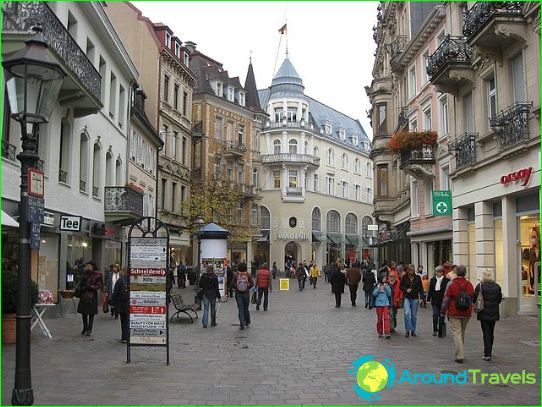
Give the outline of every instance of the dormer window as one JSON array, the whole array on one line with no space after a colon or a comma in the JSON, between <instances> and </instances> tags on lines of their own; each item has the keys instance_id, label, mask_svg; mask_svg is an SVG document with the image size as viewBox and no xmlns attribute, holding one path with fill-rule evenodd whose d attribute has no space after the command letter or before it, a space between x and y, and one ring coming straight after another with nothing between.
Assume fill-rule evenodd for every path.
<instances>
[{"instance_id":1,"label":"dormer window","mask_svg":"<svg viewBox=\"0 0 542 407\"><path fill-rule=\"evenodd\" d=\"M356 135L354 135L350 137L350 140L353 145L356 146L358 145L358 139Z\"/></svg>"},{"instance_id":2,"label":"dormer window","mask_svg":"<svg viewBox=\"0 0 542 407\"><path fill-rule=\"evenodd\" d=\"M175 43L175 54L179 59L181 56L181 47L180 43L176 42Z\"/></svg>"},{"instance_id":3,"label":"dormer window","mask_svg":"<svg viewBox=\"0 0 542 407\"><path fill-rule=\"evenodd\" d=\"M189 54L186 52L184 52L183 55L184 55L183 60L185 65L188 66L189 66Z\"/></svg>"},{"instance_id":4,"label":"dormer window","mask_svg":"<svg viewBox=\"0 0 542 407\"><path fill-rule=\"evenodd\" d=\"M218 97L222 97L223 95L223 87L222 83L218 82L216 84L216 93Z\"/></svg>"},{"instance_id":5,"label":"dormer window","mask_svg":"<svg viewBox=\"0 0 542 407\"><path fill-rule=\"evenodd\" d=\"M346 131L345 129L341 127L339 130L339 135L340 139L344 141L346 138Z\"/></svg>"},{"instance_id":6,"label":"dormer window","mask_svg":"<svg viewBox=\"0 0 542 407\"><path fill-rule=\"evenodd\" d=\"M330 135L332 134L332 127L331 122L326 122L324 126L324 130L325 134Z\"/></svg>"},{"instance_id":7,"label":"dormer window","mask_svg":"<svg viewBox=\"0 0 542 407\"><path fill-rule=\"evenodd\" d=\"M239 103L241 106L245 106L245 93L243 92L239 92Z\"/></svg>"},{"instance_id":8,"label":"dormer window","mask_svg":"<svg viewBox=\"0 0 542 407\"><path fill-rule=\"evenodd\" d=\"M232 102L234 102L234 88L232 87L228 87L227 90L227 99Z\"/></svg>"},{"instance_id":9,"label":"dormer window","mask_svg":"<svg viewBox=\"0 0 542 407\"><path fill-rule=\"evenodd\" d=\"M168 32L166 32L166 37L165 35L166 42L166 46L169 48L171 48L172 35Z\"/></svg>"}]
</instances>

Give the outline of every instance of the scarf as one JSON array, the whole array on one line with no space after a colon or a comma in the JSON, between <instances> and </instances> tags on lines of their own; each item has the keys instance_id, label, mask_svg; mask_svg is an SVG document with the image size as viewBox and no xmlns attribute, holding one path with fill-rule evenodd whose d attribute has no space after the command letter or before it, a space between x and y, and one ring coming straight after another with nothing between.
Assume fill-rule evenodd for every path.
<instances>
[{"instance_id":1,"label":"scarf","mask_svg":"<svg viewBox=\"0 0 542 407\"><path fill-rule=\"evenodd\" d=\"M441 284L444 277L445 276L440 276L442 277L436 277L436 280L435 291L440 291Z\"/></svg>"}]
</instances>

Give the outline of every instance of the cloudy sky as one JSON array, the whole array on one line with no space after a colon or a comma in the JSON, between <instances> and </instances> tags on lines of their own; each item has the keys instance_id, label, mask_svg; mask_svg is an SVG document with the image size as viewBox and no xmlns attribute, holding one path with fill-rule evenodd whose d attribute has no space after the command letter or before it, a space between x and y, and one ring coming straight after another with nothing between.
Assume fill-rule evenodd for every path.
<instances>
[{"instance_id":1,"label":"cloudy sky","mask_svg":"<svg viewBox=\"0 0 542 407\"><path fill-rule=\"evenodd\" d=\"M378 2L160 2L138 2L134 5L154 22L161 22L168 25L183 42L194 41L201 52L221 62L231 76L239 76L244 84L251 51L258 88L265 88L270 85L274 69L278 69L285 56L285 36L281 39L278 29L287 21L288 46L290 59L303 80L306 94L350 116L360 120L368 136L372 137L368 119L365 112L371 108L363 87L370 84L374 53L376 46L372 38L372 28L376 21Z\"/></svg>"}]
</instances>

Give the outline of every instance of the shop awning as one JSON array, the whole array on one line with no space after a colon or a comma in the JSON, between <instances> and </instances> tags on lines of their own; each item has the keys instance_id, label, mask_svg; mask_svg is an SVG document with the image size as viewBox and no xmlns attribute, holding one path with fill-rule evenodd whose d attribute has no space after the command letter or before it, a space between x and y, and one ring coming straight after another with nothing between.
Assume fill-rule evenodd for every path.
<instances>
[{"instance_id":1,"label":"shop awning","mask_svg":"<svg viewBox=\"0 0 542 407\"><path fill-rule=\"evenodd\" d=\"M261 231L262 235L257 240L257 242L264 242L269 243L270 241L270 232L268 231Z\"/></svg>"},{"instance_id":2,"label":"shop awning","mask_svg":"<svg viewBox=\"0 0 542 407\"><path fill-rule=\"evenodd\" d=\"M357 235L345 235L347 241L352 245L356 247L359 245L359 239Z\"/></svg>"},{"instance_id":3,"label":"shop awning","mask_svg":"<svg viewBox=\"0 0 542 407\"><path fill-rule=\"evenodd\" d=\"M16 221L9 215L3 211L1 213L1 222L2 226L19 227L19 223Z\"/></svg>"},{"instance_id":4,"label":"shop awning","mask_svg":"<svg viewBox=\"0 0 542 407\"><path fill-rule=\"evenodd\" d=\"M321 232L312 232L312 242L321 242L323 241L321 235L322 235Z\"/></svg>"},{"instance_id":5,"label":"shop awning","mask_svg":"<svg viewBox=\"0 0 542 407\"><path fill-rule=\"evenodd\" d=\"M325 235L327 236L328 243L329 242L333 245L337 246L337 243L333 240L329 234Z\"/></svg>"}]
</instances>

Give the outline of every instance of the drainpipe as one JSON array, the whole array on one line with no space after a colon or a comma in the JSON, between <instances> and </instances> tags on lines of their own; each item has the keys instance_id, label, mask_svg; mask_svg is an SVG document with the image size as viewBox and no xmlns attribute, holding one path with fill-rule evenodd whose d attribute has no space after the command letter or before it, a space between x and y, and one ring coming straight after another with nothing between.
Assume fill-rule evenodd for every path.
<instances>
[{"instance_id":1,"label":"drainpipe","mask_svg":"<svg viewBox=\"0 0 542 407\"><path fill-rule=\"evenodd\" d=\"M157 97L157 113L156 117L157 123L157 131L160 138L160 105L161 83L161 61L162 57L161 54L161 50L159 50L158 64L158 68L157 89L158 90ZM156 178L156 184L155 193L156 197L155 210L155 217L158 218L159 194L159 161L160 153L165 145L165 141L164 144L157 148L156 157L156 172L155 170Z\"/></svg>"}]
</instances>

